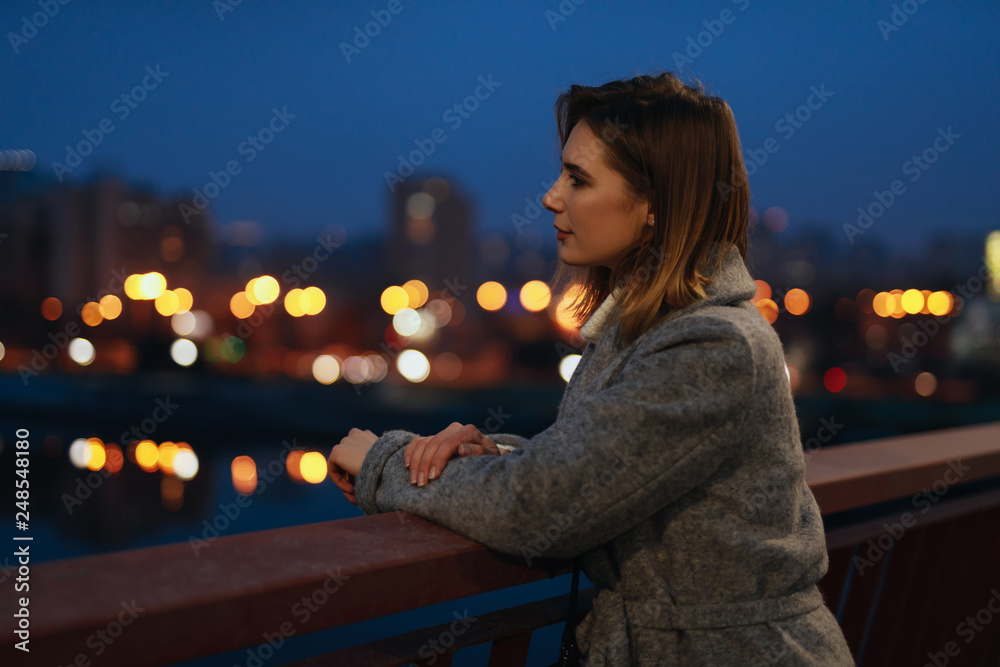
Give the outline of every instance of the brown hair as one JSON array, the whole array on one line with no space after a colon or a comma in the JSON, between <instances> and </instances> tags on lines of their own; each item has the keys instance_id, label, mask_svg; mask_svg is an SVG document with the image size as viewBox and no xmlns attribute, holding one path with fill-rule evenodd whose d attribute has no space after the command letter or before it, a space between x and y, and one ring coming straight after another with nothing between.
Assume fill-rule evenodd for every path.
<instances>
[{"instance_id":1,"label":"brown hair","mask_svg":"<svg viewBox=\"0 0 1000 667\"><path fill-rule=\"evenodd\" d=\"M557 294L569 283L580 284L582 292L569 311L582 322L589 317L616 285L622 289L615 302L623 340L629 343L660 320L660 307L680 308L707 296L703 287L713 281L704 274L714 272L733 244L745 260L750 196L740 142L732 110L722 98L707 95L701 83L683 84L672 71L609 82L597 87L573 85L558 97L555 108L559 137L564 148L573 127L581 121L600 139L601 155L606 165L624 176L632 203L648 202L656 224L644 226L642 237L627 250L613 271L605 266L571 267L560 260L549 287ZM701 266L717 244L722 244L715 267Z\"/></svg>"}]
</instances>

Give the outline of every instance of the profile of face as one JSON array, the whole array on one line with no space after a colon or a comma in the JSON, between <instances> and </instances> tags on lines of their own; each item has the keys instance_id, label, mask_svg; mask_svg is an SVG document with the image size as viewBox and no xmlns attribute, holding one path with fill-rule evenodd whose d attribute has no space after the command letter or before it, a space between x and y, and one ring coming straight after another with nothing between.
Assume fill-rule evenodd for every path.
<instances>
[{"instance_id":1,"label":"profile of face","mask_svg":"<svg viewBox=\"0 0 1000 667\"><path fill-rule=\"evenodd\" d=\"M640 238L644 225L653 225L653 217L644 201L634 205L630 202L624 177L605 163L605 141L596 135L584 122L579 122L574 126L563 149L562 168L559 178L542 199L543 205L555 214L554 222L560 259L567 264L575 266L604 266L613 269L627 248Z\"/></svg>"}]
</instances>

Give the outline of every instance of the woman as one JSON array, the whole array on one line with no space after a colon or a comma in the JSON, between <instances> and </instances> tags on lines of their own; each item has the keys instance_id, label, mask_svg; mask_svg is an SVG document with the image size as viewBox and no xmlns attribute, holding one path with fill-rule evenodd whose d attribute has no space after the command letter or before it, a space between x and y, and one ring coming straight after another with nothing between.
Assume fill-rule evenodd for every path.
<instances>
[{"instance_id":1,"label":"woman","mask_svg":"<svg viewBox=\"0 0 1000 667\"><path fill-rule=\"evenodd\" d=\"M589 87L574 85L557 99L556 112L563 150L561 175L542 201L553 214L561 261L554 284L577 283L585 289L576 304L587 346L560 403L556 423L530 439L510 434L484 435L472 425L454 424L430 438L395 429L380 436L356 429L330 452L331 474L344 493L368 514L399 509L424 517L503 553L560 558L583 556L583 571L600 591L575 633L588 665L854 665L846 640L816 585L828 567L824 530L817 504L804 479L804 456L780 340L750 300L757 289L745 265L749 191L735 121L728 104L665 73Z\"/></svg>"}]
</instances>

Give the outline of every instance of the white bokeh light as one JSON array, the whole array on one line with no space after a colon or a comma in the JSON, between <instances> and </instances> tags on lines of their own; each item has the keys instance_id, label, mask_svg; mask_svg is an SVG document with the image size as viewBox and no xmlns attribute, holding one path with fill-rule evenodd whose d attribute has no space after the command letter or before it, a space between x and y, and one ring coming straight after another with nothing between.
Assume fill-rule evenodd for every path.
<instances>
[{"instance_id":1,"label":"white bokeh light","mask_svg":"<svg viewBox=\"0 0 1000 667\"><path fill-rule=\"evenodd\" d=\"M397 369L406 379L412 382L421 382L427 378L430 372L430 364L426 356L418 350L408 349L401 352L397 359Z\"/></svg>"},{"instance_id":2,"label":"white bokeh light","mask_svg":"<svg viewBox=\"0 0 1000 667\"><path fill-rule=\"evenodd\" d=\"M175 341L171 346L171 357L174 362L182 366L189 366L196 361L198 355L197 346L191 341L183 338Z\"/></svg>"},{"instance_id":3,"label":"white bokeh light","mask_svg":"<svg viewBox=\"0 0 1000 667\"><path fill-rule=\"evenodd\" d=\"M559 374L568 384L581 358L581 354L570 354L562 358L559 365Z\"/></svg>"},{"instance_id":4,"label":"white bokeh light","mask_svg":"<svg viewBox=\"0 0 1000 667\"><path fill-rule=\"evenodd\" d=\"M96 352L92 343L86 339L82 338L75 338L70 342L68 350L70 358L79 365L86 366L92 363L96 356Z\"/></svg>"}]
</instances>

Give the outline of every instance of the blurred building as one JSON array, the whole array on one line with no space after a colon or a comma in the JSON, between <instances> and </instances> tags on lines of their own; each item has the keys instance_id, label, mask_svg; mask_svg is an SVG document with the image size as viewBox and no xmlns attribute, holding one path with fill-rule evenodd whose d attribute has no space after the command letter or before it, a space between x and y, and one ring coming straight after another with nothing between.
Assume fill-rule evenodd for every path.
<instances>
[{"instance_id":1,"label":"blurred building","mask_svg":"<svg viewBox=\"0 0 1000 667\"><path fill-rule=\"evenodd\" d=\"M448 289L448 284L468 285L479 278L475 261L478 254L473 207L468 197L452 180L441 176L419 177L415 175L396 187L390 201L389 226L385 248L385 278L390 283L401 284L413 278L423 280L430 289Z\"/></svg>"}]
</instances>

